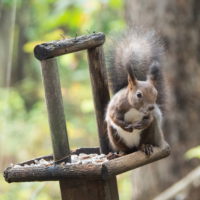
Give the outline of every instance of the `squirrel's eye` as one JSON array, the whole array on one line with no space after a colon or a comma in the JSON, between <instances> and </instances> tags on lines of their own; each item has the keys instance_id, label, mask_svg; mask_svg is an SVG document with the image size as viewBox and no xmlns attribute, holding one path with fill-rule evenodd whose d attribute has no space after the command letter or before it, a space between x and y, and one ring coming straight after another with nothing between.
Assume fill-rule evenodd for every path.
<instances>
[{"instance_id":1,"label":"squirrel's eye","mask_svg":"<svg viewBox=\"0 0 200 200\"><path fill-rule=\"evenodd\" d=\"M136 94L138 98L142 98L142 94L143 93L139 92Z\"/></svg>"}]
</instances>

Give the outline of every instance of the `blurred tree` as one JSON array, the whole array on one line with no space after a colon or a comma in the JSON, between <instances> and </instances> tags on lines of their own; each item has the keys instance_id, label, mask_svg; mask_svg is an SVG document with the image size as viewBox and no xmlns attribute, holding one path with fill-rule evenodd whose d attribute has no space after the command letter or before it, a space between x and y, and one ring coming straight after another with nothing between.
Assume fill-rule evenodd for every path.
<instances>
[{"instance_id":1,"label":"blurred tree","mask_svg":"<svg viewBox=\"0 0 200 200\"><path fill-rule=\"evenodd\" d=\"M129 25L143 25L150 28L154 28L159 32L166 42L166 58L164 62L164 67L166 71L166 77L171 88L171 92L168 99L169 101L168 113L166 117L165 129L166 137L170 144L172 149L171 157L140 170L146 178L141 179L141 177L136 178L135 181L139 190L136 194L133 199L138 199L143 200L150 199L160 191L164 189L184 175L198 163L191 161L189 162L184 159L184 153L190 148L199 144L200 139L199 128L199 119L200 108L199 104L200 92L200 70L199 66L200 36L200 1L196 0L176 0L178 1L170 0L161 1L157 0L147 1L143 0L139 1L135 0L127 0L125 3L125 14L126 20ZM200 193L196 198L199 199Z\"/></svg>"},{"instance_id":2,"label":"blurred tree","mask_svg":"<svg viewBox=\"0 0 200 200\"><path fill-rule=\"evenodd\" d=\"M11 77L10 85L14 85L19 82L23 80L25 77L25 66L28 61L30 61L29 57L26 52L23 51L23 46L28 40L26 32L26 27L28 27L30 23L28 20L27 16L30 9L30 3L27 1L26 0L23 4L19 5L17 10L16 17L16 22L17 26L15 26L14 30L13 30L15 34L14 39L14 50L15 48L18 50L13 52L12 66L12 70Z\"/></svg>"},{"instance_id":3,"label":"blurred tree","mask_svg":"<svg viewBox=\"0 0 200 200\"><path fill-rule=\"evenodd\" d=\"M11 68L13 52L12 50L13 48L13 43L14 29L16 13L16 2L12 5L10 1L6 1L4 2L0 2L0 25L1 29L0 34L0 46L2 47L0 50L0 61L1 59L0 68L0 75L1 73L0 82L1 87L2 85L5 86L9 84L10 77L10 73L9 72Z\"/></svg>"}]
</instances>

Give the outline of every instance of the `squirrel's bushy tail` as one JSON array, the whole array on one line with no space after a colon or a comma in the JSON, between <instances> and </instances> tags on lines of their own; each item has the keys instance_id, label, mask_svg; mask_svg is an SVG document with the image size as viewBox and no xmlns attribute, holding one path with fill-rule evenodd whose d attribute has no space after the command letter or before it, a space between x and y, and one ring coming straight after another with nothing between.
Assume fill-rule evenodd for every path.
<instances>
[{"instance_id":1,"label":"squirrel's bushy tail","mask_svg":"<svg viewBox=\"0 0 200 200\"><path fill-rule=\"evenodd\" d=\"M142 28L138 27L131 28L126 31L119 37L115 39L112 43L110 50L110 54L108 62L108 75L109 79L110 87L113 93L117 92L121 89L127 86L128 82L127 77L127 67L131 67L135 75L138 80L146 80L146 77L150 69L150 66L155 62L157 63L159 72L158 83L157 82L158 88L158 92L161 93L163 83L162 70L160 67L160 58L164 51L164 49L159 37L154 31L147 31ZM162 93L159 98L163 97Z\"/></svg>"}]
</instances>

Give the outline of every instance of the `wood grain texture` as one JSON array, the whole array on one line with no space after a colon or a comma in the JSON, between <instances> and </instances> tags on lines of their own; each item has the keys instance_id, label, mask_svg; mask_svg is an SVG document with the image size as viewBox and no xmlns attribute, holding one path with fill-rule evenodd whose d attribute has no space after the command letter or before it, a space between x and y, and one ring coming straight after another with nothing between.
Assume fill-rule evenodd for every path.
<instances>
[{"instance_id":1,"label":"wood grain texture","mask_svg":"<svg viewBox=\"0 0 200 200\"><path fill-rule=\"evenodd\" d=\"M101 33L96 33L88 35L80 36L75 38L69 39L59 40L41 44L36 46L34 49L34 54L36 58L40 60L44 60L50 58L70 53L75 52L82 50L96 47L103 44L105 40L105 36L104 34L100 32Z\"/></svg>"},{"instance_id":2,"label":"wood grain texture","mask_svg":"<svg viewBox=\"0 0 200 200\"><path fill-rule=\"evenodd\" d=\"M107 180L89 180L91 181L85 180L75 180L65 181L61 188L62 190L62 187L66 188L64 193L62 195L62 199L65 200L80 200L78 199L85 200L118 200L119 198L118 193L115 189L117 188L116 182L116 178L114 177L112 177ZM113 181L114 179L114 183Z\"/></svg>"},{"instance_id":3,"label":"wood grain texture","mask_svg":"<svg viewBox=\"0 0 200 200\"><path fill-rule=\"evenodd\" d=\"M49 59L41 61L42 68L43 82L45 90L45 94L48 113L49 123L51 134L53 148L54 160L59 160L69 155L70 155L70 151L67 134L66 124L63 105L59 75L57 63L55 58L51 58L53 59Z\"/></svg>"},{"instance_id":4,"label":"wood grain texture","mask_svg":"<svg viewBox=\"0 0 200 200\"><path fill-rule=\"evenodd\" d=\"M88 179L88 180L101 178L102 174L102 166L100 165L84 165L86 166L80 165L63 165L65 166L59 165L50 165L52 166L31 167L11 168L7 168L7 169L4 174L4 176L7 182L21 182L42 181L52 181L61 180L74 179L72 178L79 179Z\"/></svg>"},{"instance_id":5,"label":"wood grain texture","mask_svg":"<svg viewBox=\"0 0 200 200\"><path fill-rule=\"evenodd\" d=\"M72 154L75 154L79 155L81 153L90 154L97 153L95 154L100 154L100 148L98 147L89 148L88 146L88 148L86 147L84 148L79 148L71 151Z\"/></svg>"},{"instance_id":6,"label":"wood grain texture","mask_svg":"<svg viewBox=\"0 0 200 200\"><path fill-rule=\"evenodd\" d=\"M52 180L83 179L94 180L101 179L105 180L127 171L128 171L163 158L170 154L170 149L161 149L154 147L154 153L150 156L146 156L143 152L139 151L111 160L100 165L91 165L93 164L85 165L58 165L35 167L26 167L16 168L8 167L4 172L4 177L7 182L13 182L36 181L47 181ZM21 164L23 165L30 164L30 160Z\"/></svg>"},{"instance_id":7,"label":"wood grain texture","mask_svg":"<svg viewBox=\"0 0 200 200\"><path fill-rule=\"evenodd\" d=\"M168 156L170 154L170 150L169 148L163 149L159 149L161 148L154 147L153 150L153 154L150 156L148 156L144 153L140 151L135 152L121 157L110 161L105 163L104 166L107 171L108 174L111 175L117 175L122 173L139 167L145 165L163 158Z\"/></svg>"},{"instance_id":8,"label":"wood grain texture","mask_svg":"<svg viewBox=\"0 0 200 200\"><path fill-rule=\"evenodd\" d=\"M102 46L94 48L88 50L88 54L89 66L91 82L92 86L93 96L97 122L99 139L100 143L101 151L106 154L110 152L112 150L109 148L109 144L107 136L107 131L105 119L105 111L110 98L108 87L107 75L106 72L104 55Z\"/></svg>"}]
</instances>

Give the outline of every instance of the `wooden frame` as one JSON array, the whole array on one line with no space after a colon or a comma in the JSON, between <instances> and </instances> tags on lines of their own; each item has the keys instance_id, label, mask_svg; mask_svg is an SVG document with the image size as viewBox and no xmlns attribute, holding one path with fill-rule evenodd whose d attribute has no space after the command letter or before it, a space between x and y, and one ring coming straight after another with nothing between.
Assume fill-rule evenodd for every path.
<instances>
[{"instance_id":1,"label":"wooden frame","mask_svg":"<svg viewBox=\"0 0 200 200\"><path fill-rule=\"evenodd\" d=\"M10 183L12 182L35 181L53 181L58 180L60 185L62 200L70 199L75 200L81 199L86 200L94 199L99 200L119 200L116 178L116 175L141 166L168 156L170 153L170 149L164 149L154 148L154 153L149 157L140 151L117 158L106 162L100 165L83 165L60 165L58 164L64 160L70 162L70 154L89 153L102 153L106 154L110 152L106 131L106 123L104 119L105 110L110 98L109 93L105 66L104 55L102 46L105 40L105 35L102 33L96 33L78 37L72 39L68 39L44 43L35 47L34 51L35 57L41 61L42 73L44 87L47 106L48 114L53 150L53 156L45 156L21 163L19 168L8 167L4 172L5 180ZM59 75L59 71L55 57L74 52L87 49L89 64L89 68L96 116L100 146L99 148L81 148L74 151L70 151L65 120L61 90ZM32 163L36 160L41 158L54 160L54 164L48 166L32 167L26 167L23 165Z\"/></svg>"}]
</instances>

